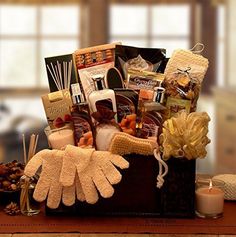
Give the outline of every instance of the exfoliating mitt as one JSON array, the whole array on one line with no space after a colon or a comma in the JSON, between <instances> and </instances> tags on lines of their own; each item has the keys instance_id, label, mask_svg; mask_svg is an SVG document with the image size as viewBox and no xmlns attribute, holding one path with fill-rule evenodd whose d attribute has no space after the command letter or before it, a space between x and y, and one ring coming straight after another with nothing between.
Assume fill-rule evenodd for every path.
<instances>
[{"instance_id":1,"label":"exfoliating mitt","mask_svg":"<svg viewBox=\"0 0 236 237\"><path fill-rule=\"evenodd\" d=\"M115 166L124 169L129 167L129 163L124 159L121 156L113 154L107 151L95 151L91 149L84 149L69 145L66 148L64 157L63 158L63 166L60 178L60 181L64 187L70 185L76 172L77 171L86 202L93 204L97 202L99 198L98 191L103 198L108 198L112 196L114 192L112 185L120 182L122 177L120 173ZM85 153L88 155L85 157Z\"/></svg>"},{"instance_id":2,"label":"exfoliating mitt","mask_svg":"<svg viewBox=\"0 0 236 237\"><path fill-rule=\"evenodd\" d=\"M188 68L190 69L190 73L193 78L197 78L200 82L202 82L207 71L209 62L207 58L205 58L201 55L196 53L194 53L194 51L182 49L176 49L172 54L166 66L166 68L164 73L166 77L167 78L168 78L179 69L184 70Z\"/></svg>"},{"instance_id":3,"label":"exfoliating mitt","mask_svg":"<svg viewBox=\"0 0 236 237\"><path fill-rule=\"evenodd\" d=\"M63 204L67 206L72 206L75 202L75 197L77 193L78 199L84 200L84 197L81 193L81 186L78 177L75 177L71 185L67 187L63 187L59 180L60 175L62 166L62 159L65 151L57 150L50 150L46 149L39 152L32 157L26 166L24 171L25 175L29 177L33 177L36 173L38 169L42 166L42 171L40 177L36 186L34 192L33 196L35 200L41 202L47 199L47 207L54 209L58 207L62 199Z\"/></svg>"}]
</instances>

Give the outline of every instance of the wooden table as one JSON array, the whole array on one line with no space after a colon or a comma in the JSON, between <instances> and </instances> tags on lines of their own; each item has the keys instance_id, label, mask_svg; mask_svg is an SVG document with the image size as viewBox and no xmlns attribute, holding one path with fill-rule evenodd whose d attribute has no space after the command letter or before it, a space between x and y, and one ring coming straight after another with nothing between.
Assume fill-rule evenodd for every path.
<instances>
[{"instance_id":1,"label":"wooden table","mask_svg":"<svg viewBox=\"0 0 236 237\"><path fill-rule=\"evenodd\" d=\"M55 233L128 233L132 234L136 233L161 234L204 234L208 235L212 234L217 235L236 234L236 202L225 202L224 217L217 219L201 219L197 218L193 219L165 219L161 218L121 217L78 217L46 216L42 211L38 216L29 217L20 215L18 216L9 216L1 211L0 214L0 233Z\"/></svg>"}]
</instances>

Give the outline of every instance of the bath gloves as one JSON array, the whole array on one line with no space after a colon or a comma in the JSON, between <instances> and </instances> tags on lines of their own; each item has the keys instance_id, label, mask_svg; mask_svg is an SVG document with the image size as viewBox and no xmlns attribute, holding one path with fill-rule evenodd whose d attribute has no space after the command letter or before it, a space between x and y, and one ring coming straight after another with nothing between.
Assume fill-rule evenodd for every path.
<instances>
[{"instance_id":1,"label":"bath gloves","mask_svg":"<svg viewBox=\"0 0 236 237\"><path fill-rule=\"evenodd\" d=\"M92 154L95 150L91 148L85 149L81 148L71 145L67 145L62 158L63 162L61 175L60 178L60 182L65 186L71 186L73 183L75 178L76 172L79 173L87 167L90 163Z\"/></svg>"},{"instance_id":2,"label":"bath gloves","mask_svg":"<svg viewBox=\"0 0 236 237\"><path fill-rule=\"evenodd\" d=\"M41 202L47 199L47 206L53 209L58 207L61 201L66 205L69 206L73 205L75 202L75 195L82 200L84 200L84 196L81 193L81 186L78 178L75 178L71 185L67 187L63 187L59 180L60 175L62 166L62 159L64 152L59 150L50 150L46 149L39 152L31 158L26 166L24 171L25 175L29 177L33 177L36 173L40 166L42 167L42 171L34 192L33 196L35 200Z\"/></svg>"},{"instance_id":3,"label":"bath gloves","mask_svg":"<svg viewBox=\"0 0 236 237\"><path fill-rule=\"evenodd\" d=\"M25 168L25 175L30 177L34 176L38 169L42 166L42 171L34 192L34 199L40 202L47 199L47 206L50 208L57 208L62 200L63 204L69 206L74 204L76 196L79 201L85 201L88 203L93 204L97 202L99 198L99 194L104 198L110 198L114 193L113 185L119 183L123 177L117 168L124 169L129 168L129 163L120 155L135 153L143 155L153 155L153 151L158 147L157 143L151 140L137 138L125 133L118 132L113 137L108 151L97 151L91 148L85 149L71 145L67 145L65 150L43 150L34 155Z\"/></svg>"},{"instance_id":4,"label":"bath gloves","mask_svg":"<svg viewBox=\"0 0 236 237\"><path fill-rule=\"evenodd\" d=\"M64 187L65 186L71 185L76 172L77 171L86 202L93 204L97 202L99 197L98 194L98 190L102 197L107 198L111 197L114 192L112 185L119 183L122 177L120 173L115 166L124 169L129 167L129 163L124 159L120 156L107 151L95 151L91 149L84 149L69 145L66 148L64 157L63 158L63 166L60 178L60 181Z\"/></svg>"}]
</instances>

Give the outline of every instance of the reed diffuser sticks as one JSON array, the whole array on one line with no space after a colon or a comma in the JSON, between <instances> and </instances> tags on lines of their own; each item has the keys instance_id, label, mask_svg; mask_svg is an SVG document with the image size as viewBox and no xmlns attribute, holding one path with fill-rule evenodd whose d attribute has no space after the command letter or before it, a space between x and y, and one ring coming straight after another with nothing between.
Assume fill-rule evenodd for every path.
<instances>
[{"instance_id":1,"label":"reed diffuser sticks","mask_svg":"<svg viewBox=\"0 0 236 237\"><path fill-rule=\"evenodd\" d=\"M20 201L20 205L21 213L27 215L31 215L34 213L35 215L35 210L31 209L30 201L29 196L30 182L30 178L28 177L24 177L24 182L22 182L21 187ZM25 166L29 161L29 160L35 155L37 147L38 139L39 136L34 134L31 135L30 138L28 149L28 153L27 155L26 145L25 136L23 133L22 137L23 143L23 148L24 160Z\"/></svg>"},{"instance_id":2,"label":"reed diffuser sticks","mask_svg":"<svg viewBox=\"0 0 236 237\"><path fill-rule=\"evenodd\" d=\"M68 62L64 61L61 64L58 60L56 63L56 65L54 65L51 61L51 63L46 65L47 69L49 72L58 90L69 89L70 87L71 78L72 72L72 60Z\"/></svg>"}]
</instances>

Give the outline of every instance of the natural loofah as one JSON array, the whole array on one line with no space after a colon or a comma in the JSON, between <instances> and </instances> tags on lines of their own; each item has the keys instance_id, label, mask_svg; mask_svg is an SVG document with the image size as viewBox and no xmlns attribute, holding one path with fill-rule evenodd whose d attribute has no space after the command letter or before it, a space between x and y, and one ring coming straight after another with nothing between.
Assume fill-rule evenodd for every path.
<instances>
[{"instance_id":1,"label":"natural loofah","mask_svg":"<svg viewBox=\"0 0 236 237\"><path fill-rule=\"evenodd\" d=\"M86 202L93 204L97 202L99 197L97 191L98 190L101 196L105 198L108 198L112 196L114 192L112 185L119 183L122 177L119 171L114 167L116 166L122 169L129 168L129 163L119 155L115 155L107 151L95 151L91 149L90 150L72 146L67 146L65 154L63 158L63 165L62 172L60 177L60 181L64 187L65 186L70 185L72 180L75 175L76 169L77 171ZM84 160L83 154L84 156L87 152L86 158ZM70 180L70 182L67 181Z\"/></svg>"},{"instance_id":2,"label":"natural loofah","mask_svg":"<svg viewBox=\"0 0 236 237\"><path fill-rule=\"evenodd\" d=\"M134 154L147 155L153 155L153 151L157 148L158 150L158 145L155 141L147 139L138 138L123 132L117 132L119 133L115 133L112 139L109 147L109 151L114 154L117 154L122 155L136 153Z\"/></svg>"},{"instance_id":3,"label":"natural loofah","mask_svg":"<svg viewBox=\"0 0 236 237\"><path fill-rule=\"evenodd\" d=\"M207 136L208 132L208 124L210 119L207 113L203 112L194 112L189 114L183 110L176 114L176 117L173 117L165 121L163 125L163 132L160 137L161 148L163 152L162 158L167 161L171 157L182 158L184 157L190 160L192 159L203 158L207 155L206 146L209 142L210 144L210 140Z\"/></svg>"},{"instance_id":4,"label":"natural loofah","mask_svg":"<svg viewBox=\"0 0 236 237\"><path fill-rule=\"evenodd\" d=\"M30 176L28 177L33 177L41 165L42 167L42 171L38 182L35 188L33 196L35 200L41 202L47 199L47 206L53 209L58 207L62 197L62 201L65 205L70 206L75 203L75 194L77 191L77 197L84 200L83 195L80 194L78 190L81 190L80 184L78 179L74 180L71 186L67 187L63 187L59 181L62 165L62 158L64 154L64 151L56 150L48 150L46 149L39 152L35 155L31 159L26 166L24 171L25 175Z\"/></svg>"}]
</instances>

